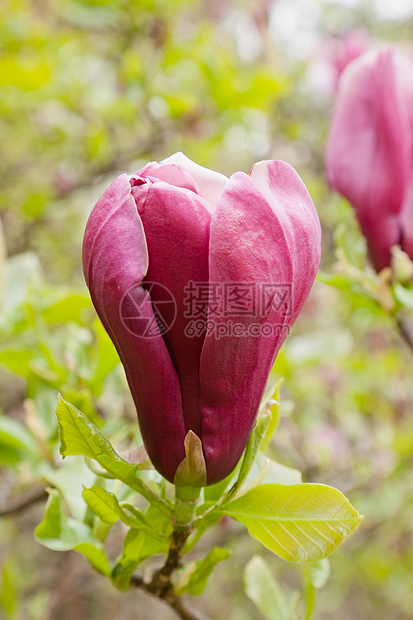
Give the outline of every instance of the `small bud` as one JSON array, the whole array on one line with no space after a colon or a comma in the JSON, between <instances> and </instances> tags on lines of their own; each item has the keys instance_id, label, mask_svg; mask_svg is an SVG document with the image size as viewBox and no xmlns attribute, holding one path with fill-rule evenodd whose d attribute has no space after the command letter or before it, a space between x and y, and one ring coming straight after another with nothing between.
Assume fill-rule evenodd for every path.
<instances>
[{"instance_id":1,"label":"small bud","mask_svg":"<svg viewBox=\"0 0 413 620\"><path fill-rule=\"evenodd\" d=\"M403 251L401 249L399 245L396 245L391 248L392 259L391 260L391 267L393 271L393 280L401 283L402 284L408 284L412 282L413 278L413 263L407 254Z\"/></svg>"},{"instance_id":2,"label":"small bud","mask_svg":"<svg viewBox=\"0 0 413 620\"><path fill-rule=\"evenodd\" d=\"M206 470L206 465L201 440L191 429L186 435L184 443L186 456L179 465L176 471L174 481L175 485L179 486L196 487L201 487L206 486L207 481Z\"/></svg>"}]
</instances>

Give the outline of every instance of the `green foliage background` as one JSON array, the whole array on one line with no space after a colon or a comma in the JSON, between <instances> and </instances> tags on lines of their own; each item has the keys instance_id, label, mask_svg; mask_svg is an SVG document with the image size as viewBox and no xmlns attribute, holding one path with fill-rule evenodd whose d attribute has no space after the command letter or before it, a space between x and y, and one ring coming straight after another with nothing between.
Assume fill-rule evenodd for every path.
<instances>
[{"instance_id":1,"label":"green foliage background","mask_svg":"<svg viewBox=\"0 0 413 620\"><path fill-rule=\"evenodd\" d=\"M333 273L336 247L357 267L365 264L365 248L349 205L326 189L322 157L334 93L322 87L320 57L328 63L334 36L361 25L380 40L408 42L413 32L413 20L379 19L372 2L352 3L352 9L332 2L289 3L260 0L218 1L170 0L5 0L0 5L0 213L5 233L8 259L2 266L2 301L0 327L0 506L6 510L17 498L46 483L60 489L73 514L81 510L81 487L94 479L79 460L61 467L55 413L57 391L84 412L120 448L140 442L136 416L115 351L94 315L81 273L81 239L88 212L107 184L121 171L133 172L148 161L159 160L180 149L199 163L229 174L263 159L284 159L294 165L308 186L323 223L323 272ZM305 481L332 484L344 492L365 518L362 528L331 558L331 575L319 596L315 618L342 620L387 618L409 620L413 607L413 479L411 472L413 449L413 358L402 344L389 317L354 285L332 288L320 280L276 363L275 371L284 376L280 426L271 449L275 459L302 471ZM170 612L138 592L123 594L110 590L74 551L60 555L39 546L32 532L41 519L45 502L36 502L30 509L0 518L0 618L35 619L172 618ZM223 542L234 551L229 561L219 566L199 604L211 617L245 620L263 617L243 592L241 569L260 548L235 524L223 521L207 540L210 548ZM272 574L288 597L301 588L302 573L267 554ZM304 47L309 32L318 45ZM289 34L291 13L299 26ZM116 553L116 534L110 543Z\"/></svg>"}]
</instances>

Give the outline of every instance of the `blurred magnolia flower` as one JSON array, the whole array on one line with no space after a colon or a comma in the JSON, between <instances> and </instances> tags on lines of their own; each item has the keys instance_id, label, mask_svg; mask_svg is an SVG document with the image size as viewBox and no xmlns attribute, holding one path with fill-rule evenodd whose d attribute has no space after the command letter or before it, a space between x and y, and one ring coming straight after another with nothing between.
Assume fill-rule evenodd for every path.
<instances>
[{"instance_id":1,"label":"blurred magnolia flower","mask_svg":"<svg viewBox=\"0 0 413 620\"><path fill-rule=\"evenodd\" d=\"M234 469L245 447L259 409L271 367L285 338L307 299L318 268L320 255L320 225L313 203L303 183L292 167L281 161L261 161L253 167L249 175L237 171L231 178L197 165L182 154L178 153L158 164L153 161L129 178L125 173L116 179L97 202L87 223L83 249L84 274L96 309L120 356L137 409L142 436L150 459L161 474L174 484L200 486L220 481Z\"/></svg>"},{"instance_id":2,"label":"blurred magnolia flower","mask_svg":"<svg viewBox=\"0 0 413 620\"><path fill-rule=\"evenodd\" d=\"M341 75L348 64L372 48L372 43L367 32L361 29L357 29L343 35L324 38L318 43L317 48L309 63L306 79L309 87L317 91L319 97L325 97L329 99L336 93Z\"/></svg>"},{"instance_id":3,"label":"blurred magnolia flower","mask_svg":"<svg viewBox=\"0 0 413 620\"><path fill-rule=\"evenodd\" d=\"M351 62L371 49L372 45L370 38L366 31L361 29L357 29L350 32L343 36L335 38L329 49L329 54L332 67L334 71L335 83L335 88L338 87L339 78L349 63Z\"/></svg>"},{"instance_id":4,"label":"blurred magnolia flower","mask_svg":"<svg viewBox=\"0 0 413 620\"><path fill-rule=\"evenodd\" d=\"M367 240L370 257L377 272L391 263L391 247L397 244L412 258L413 255L413 58L390 49L368 52L348 65L341 78L328 140L326 159L327 178L331 187L347 198L355 209L363 233Z\"/></svg>"}]
</instances>

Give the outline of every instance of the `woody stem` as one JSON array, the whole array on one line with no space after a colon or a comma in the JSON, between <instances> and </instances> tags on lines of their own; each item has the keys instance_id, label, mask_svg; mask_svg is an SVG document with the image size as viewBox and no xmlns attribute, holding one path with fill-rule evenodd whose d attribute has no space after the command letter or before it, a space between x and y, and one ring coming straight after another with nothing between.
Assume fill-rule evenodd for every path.
<instances>
[{"instance_id":1,"label":"woody stem","mask_svg":"<svg viewBox=\"0 0 413 620\"><path fill-rule=\"evenodd\" d=\"M396 321L399 332L404 341L407 345L413 354L413 325L411 321L407 315L403 313L399 312L396 316Z\"/></svg>"},{"instance_id":2,"label":"woody stem","mask_svg":"<svg viewBox=\"0 0 413 620\"><path fill-rule=\"evenodd\" d=\"M185 606L180 598L176 593L171 579L172 573L180 567L183 548L192 530L192 524L195 512L195 508L199 497L200 492L200 488L184 487L176 487L176 497L174 521L175 526L171 538L171 542L166 560L162 568L154 573L150 582L146 583L140 575L133 575L131 581L131 586L140 588L163 600L171 606L182 620L200 620L199 616Z\"/></svg>"}]
</instances>

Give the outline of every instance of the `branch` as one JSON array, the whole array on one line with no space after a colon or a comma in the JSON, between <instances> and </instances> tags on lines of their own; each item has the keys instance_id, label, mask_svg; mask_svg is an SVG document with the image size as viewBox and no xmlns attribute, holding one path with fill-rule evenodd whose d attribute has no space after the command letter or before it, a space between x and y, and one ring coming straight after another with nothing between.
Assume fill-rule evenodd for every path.
<instances>
[{"instance_id":1,"label":"branch","mask_svg":"<svg viewBox=\"0 0 413 620\"><path fill-rule=\"evenodd\" d=\"M396 314L396 321L399 332L404 341L407 345L413 354L413 325L411 321L408 316L402 313Z\"/></svg>"},{"instance_id":2,"label":"branch","mask_svg":"<svg viewBox=\"0 0 413 620\"><path fill-rule=\"evenodd\" d=\"M183 548L191 530L188 528L184 530L175 529L172 535L171 542L167 558L163 567L154 573L150 582L146 583L140 575L133 575L131 581L131 586L142 589L156 597L166 602L177 614L183 620L206 620L194 612L185 607L181 599L176 593L171 580L172 573L181 565L181 557Z\"/></svg>"},{"instance_id":3,"label":"branch","mask_svg":"<svg viewBox=\"0 0 413 620\"><path fill-rule=\"evenodd\" d=\"M48 494L44 485L34 485L25 492L18 496L9 500L7 506L0 507L0 517L16 514L22 511L33 504L48 498Z\"/></svg>"}]
</instances>

